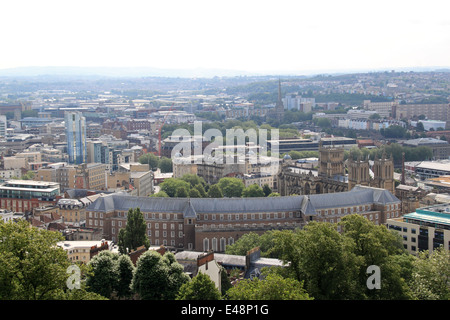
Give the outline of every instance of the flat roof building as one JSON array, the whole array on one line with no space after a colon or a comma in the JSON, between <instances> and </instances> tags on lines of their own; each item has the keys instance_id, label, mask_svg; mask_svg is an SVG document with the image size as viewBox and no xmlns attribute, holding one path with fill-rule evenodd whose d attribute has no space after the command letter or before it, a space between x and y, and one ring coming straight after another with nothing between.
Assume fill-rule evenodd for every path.
<instances>
[{"instance_id":1,"label":"flat roof building","mask_svg":"<svg viewBox=\"0 0 450 320\"><path fill-rule=\"evenodd\" d=\"M387 225L389 229L396 230L402 236L404 247L412 254L416 254L420 251L426 251L431 252L440 246L449 251L450 237L450 204L447 203L416 209L416 211L405 215L401 217L387 220Z\"/></svg>"}]
</instances>

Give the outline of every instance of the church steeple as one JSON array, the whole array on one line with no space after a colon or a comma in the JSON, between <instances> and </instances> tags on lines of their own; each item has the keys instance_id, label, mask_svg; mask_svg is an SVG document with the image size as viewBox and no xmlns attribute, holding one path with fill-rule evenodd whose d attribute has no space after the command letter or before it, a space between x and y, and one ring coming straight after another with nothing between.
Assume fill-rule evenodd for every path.
<instances>
[{"instance_id":1,"label":"church steeple","mask_svg":"<svg viewBox=\"0 0 450 320\"><path fill-rule=\"evenodd\" d=\"M279 79L278 90L278 99L276 105L276 110L279 112L284 112L284 105L282 101L281 84L281 79Z\"/></svg>"}]
</instances>

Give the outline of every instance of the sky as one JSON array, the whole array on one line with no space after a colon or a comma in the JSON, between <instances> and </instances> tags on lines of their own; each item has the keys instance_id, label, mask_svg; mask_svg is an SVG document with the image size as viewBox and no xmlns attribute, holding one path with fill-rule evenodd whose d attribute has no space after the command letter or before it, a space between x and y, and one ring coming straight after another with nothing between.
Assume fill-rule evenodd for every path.
<instances>
[{"instance_id":1,"label":"sky","mask_svg":"<svg viewBox=\"0 0 450 320\"><path fill-rule=\"evenodd\" d=\"M397 0L323 0L319 1L287 0L268 1L264 0L126 0L88 0L7 0L0 2L0 69L29 66L136 67L148 67L178 69L207 68L264 72L276 71L306 73L311 70L321 70L325 71L367 69L387 69L436 66L450 67L450 2L446 0L409 1Z\"/></svg>"}]
</instances>

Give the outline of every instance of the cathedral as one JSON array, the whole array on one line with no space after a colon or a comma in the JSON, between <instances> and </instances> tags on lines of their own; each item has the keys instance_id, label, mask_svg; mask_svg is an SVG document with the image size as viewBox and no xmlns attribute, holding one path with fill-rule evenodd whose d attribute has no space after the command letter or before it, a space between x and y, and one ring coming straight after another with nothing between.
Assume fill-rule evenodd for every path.
<instances>
[{"instance_id":1,"label":"cathedral","mask_svg":"<svg viewBox=\"0 0 450 320\"><path fill-rule=\"evenodd\" d=\"M288 156L283 159L280 170L277 176L277 188L281 196L296 195L304 195L330 193L349 191L357 185L373 187L385 189L395 194L395 186L393 176L394 170L394 166L392 157L387 158L385 154L379 159L374 160L371 171L369 159L354 159L351 157L344 162L344 148L335 146L325 147L319 144L319 161L317 170L301 168Z\"/></svg>"}]
</instances>

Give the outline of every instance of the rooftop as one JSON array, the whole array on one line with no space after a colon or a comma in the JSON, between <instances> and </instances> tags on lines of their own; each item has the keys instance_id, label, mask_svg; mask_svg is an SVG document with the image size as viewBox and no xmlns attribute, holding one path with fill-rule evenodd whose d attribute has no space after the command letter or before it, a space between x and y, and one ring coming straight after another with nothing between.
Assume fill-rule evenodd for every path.
<instances>
[{"instance_id":1,"label":"rooftop","mask_svg":"<svg viewBox=\"0 0 450 320\"><path fill-rule=\"evenodd\" d=\"M416 146L433 144L436 145L448 145L448 142L443 140L431 138L419 138L417 139L413 139L405 141L403 144Z\"/></svg>"},{"instance_id":2,"label":"rooftop","mask_svg":"<svg viewBox=\"0 0 450 320\"><path fill-rule=\"evenodd\" d=\"M346 192L312 195L308 196L302 195L298 196L249 198L173 198L141 197L131 196L127 194L115 194L103 195L99 197L86 208L87 211L92 211L111 212L115 210L122 211L128 211L129 208L139 208L143 212L174 212L183 213L184 217L194 217L198 214L205 213L261 212L290 211L301 211L308 215L315 215L317 210L321 209L339 207L346 207L373 203L382 204L398 203L400 200L385 189L357 186L350 191Z\"/></svg>"}]
</instances>

